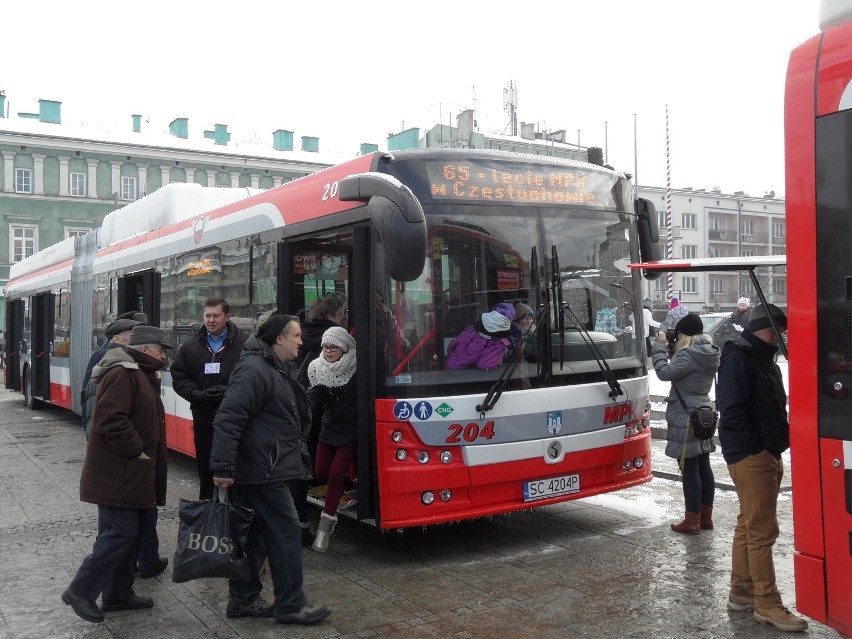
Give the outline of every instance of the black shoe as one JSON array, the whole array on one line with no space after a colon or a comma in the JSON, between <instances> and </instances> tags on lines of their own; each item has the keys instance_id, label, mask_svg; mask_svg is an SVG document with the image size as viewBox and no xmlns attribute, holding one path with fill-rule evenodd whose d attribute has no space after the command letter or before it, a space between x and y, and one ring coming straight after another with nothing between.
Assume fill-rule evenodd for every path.
<instances>
[{"instance_id":1,"label":"black shoe","mask_svg":"<svg viewBox=\"0 0 852 639\"><path fill-rule=\"evenodd\" d=\"M278 614L277 612L275 616L277 623L288 624L312 625L321 622L331 614L331 610L325 606L321 606L313 608L306 604L298 612Z\"/></svg>"},{"instance_id":2,"label":"black shoe","mask_svg":"<svg viewBox=\"0 0 852 639\"><path fill-rule=\"evenodd\" d=\"M267 604L259 597L248 604L242 604L230 598L226 607L226 616L230 618L252 617L263 618L269 618L273 616L273 606Z\"/></svg>"},{"instance_id":3,"label":"black shoe","mask_svg":"<svg viewBox=\"0 0 852 639\"><path fill-rule=\"evenodd\" d=\"M142 579L147 579L152 578L162 573L168 565L168 559L161 556L152 568L144 570L139 570L139 577Z\"/></svg>"},{"instance_id":4,"label":"black shoe","mask_svg":"<svg viewBox=\"0 0 852 639\"><path fill-rule=\"evenodd\" d=\"M94 623L100 623L104 621L104 617L103 613L94 602L73 592L70 587L63 592L61 598L64 603L71 606L75 613L84 620Z\"/></svg>"},{"instance_id":5,"label":"black shoe","mask_svg":"<svg viewBox=\"0 0 852 639\"><path fill-rule=\"evenodd\" d=\"M316 536L307 525L301 528L301 544L303 547L312 545L316 537Z\"/></svg>"},{"instance_id":6,"label":"black shoe","mask_svg":"<svg viewBox=\"0 0 852 639\"><path fill-rule=\"evenodd\" d=\"M153 607L154 603L152 598L137 595L134 593L127 599L123 601L108 603L103 601L102 608L103 612L109 612L123 610L139 610Z\"/></svg>"}]
</instances>

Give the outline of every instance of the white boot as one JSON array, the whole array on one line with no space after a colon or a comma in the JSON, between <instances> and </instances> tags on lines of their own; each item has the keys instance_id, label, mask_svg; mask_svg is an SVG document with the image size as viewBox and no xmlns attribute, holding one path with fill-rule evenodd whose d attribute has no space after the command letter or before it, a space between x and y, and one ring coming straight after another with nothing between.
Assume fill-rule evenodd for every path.
<instances>
[{"instance_id":1,"label":"white boot","mask_svg":"<svg viewBox=\"0 0 852 639\"><path fill-rule=\"evenodd\" d=\"M322 511L317 531L316 538L312 546L313 549L319 552L326 552L328 548L330 535L331 535L338 520L337 516L332 516Z\"/></svg>"}]
</instances>

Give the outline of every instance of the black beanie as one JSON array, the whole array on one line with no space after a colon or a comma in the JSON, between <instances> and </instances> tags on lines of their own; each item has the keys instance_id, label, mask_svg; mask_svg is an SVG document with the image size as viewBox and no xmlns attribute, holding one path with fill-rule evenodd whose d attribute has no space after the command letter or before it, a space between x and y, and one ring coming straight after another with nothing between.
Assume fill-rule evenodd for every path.
<instances>
[{"instance_id":1,"label":"black beanie","mask_svg":"<svg viewBox=\"0 0 852 639\"><path fill-rule=\"evenodd\" d=\"M751 332L768 328L772 325L771 324L765 308L762 304L752 309L746 329ZM784 331L787 327L787 317L780 308L773 304L768 304L769 311L780 331Z\"/></svg>"},{"instance_id":2,"label":"black beanie","mask_svg":"<svg viewBox=\"0 0 852 639\"><path fill-rule=\"evenodd\" d=\"M694 313L689 313L678 321L674 329L681 335L693 336L701 334L703 331L703 323L698 315Z\"/></svg>"},{"instance_id":3,"label":"black beanie","mask_svg":"<svg viewBox=\"0 0 852 639\"><path fill-rule=\"evenodd\" d=\"M287 325L293 318L282 314L273 314L267 318L258 329L256 334L259 339L271 346L275 343L277 337L283 332Z\"/></svg>"}]
</instances>

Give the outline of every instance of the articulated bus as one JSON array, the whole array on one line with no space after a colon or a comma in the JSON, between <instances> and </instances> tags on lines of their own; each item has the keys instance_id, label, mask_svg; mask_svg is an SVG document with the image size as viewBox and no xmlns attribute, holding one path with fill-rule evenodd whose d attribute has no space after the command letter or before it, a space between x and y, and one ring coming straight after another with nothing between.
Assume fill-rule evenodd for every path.
<instances>
[{"instance_id":1,"label":"articulated bus","mask_svg":"<svg viewBox=\"0 0 852 639\"><path fill-rule=\"evenodd\" d=\"M788 236L797 240L788 244L790 326L789 331L791 360L797 364L790 367L791 454L794 495L808 496L793 500L797 609L848 636L852 636L852 419L852 252L846 242L852 235L852 2L835 0L821 3L820 33L794 50L789 60L785 99L786 183Z\"/></svg>"},{"instance_id":2,"label":"articulated bus","mask_svg":"<svg viewBox=\"0 0 852 639\"><path fill-rule=\"evenodd\" d=\"M319 296L334 293L345 296L349 328L356 338L358 375L357 519L385 529L449 522L547 505L638 485L651 480L647 372L640 313L632 337L595 331L595 313L615 300L641 308L640 275L627 265L658 257L656 217L651 202L636 199L628 177L607 167L548 157L490 151L425 149L367 155L266 191L228 193L175 183L108 215L100 229L37 254L14 266L7 288L7 387L22 392L27 404L52 403L79 411L81 375L107 324L119 313L138 309L171 334L177 344L200 325L205 297L223 297L248 331L266 309L296 314ZM446 370L447 343L500 302L526 303L537 313L533 326L515 341L504 365L492 370ZM194 455L189 405L173 392L168 372L162 375L162 396L167 412L167 441L171 449Z\"/></svg>"}]
</instances>

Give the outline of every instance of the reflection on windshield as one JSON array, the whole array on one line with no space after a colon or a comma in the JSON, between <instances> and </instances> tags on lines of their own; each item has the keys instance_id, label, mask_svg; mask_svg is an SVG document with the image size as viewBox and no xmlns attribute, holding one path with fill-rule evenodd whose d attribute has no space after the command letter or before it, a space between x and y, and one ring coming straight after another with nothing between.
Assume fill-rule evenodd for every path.
<instances>
[{"instance_id":1,"label":"reflection on windshield","mask_svg":"<svg viewBox=\"0 0 852 639\"><path fill-rule=\"evenodd\" d=\"M497 378L500 363L517 360L517 387L543 386L544 367L560 360L558 352L547 357L547 341L537 338L534 322L526 311L543 320L543 331L555 330L555 303L547 303L547 289L551 280L551 245L556 245L560 264L565 333L563 339L550 339L550 348L564 351L565 371L553 370L555 376L585 371L583 363L590 363L596 372L595 356L580 331L588 331L606 360L639 356L643 344L635 329L636 316L632 308L630 261L632 238L629 223L618 214L601 211L523 208L523 217L515 211L500 215L487 208L484 215L461 215L441 205L427 215L429 248L425 270L417 281L395 284L388 296L399 336L395 339L389 331L385 352L389 354L387 376L401 384L418 384L416 373L445 373L441 376L427 375L428 384L456 384ZM466 349L489 348L497 341L504 340L503 354L495 368L493 358L464 357L465 366L448 366L448 347L454 350L463 338ZM540 286L531 280L531 256L534 245L538 250ZM463 207L467 212L480 207ZM527 340L519 339L528 331Z\"/></svg>"}]
</instances>

